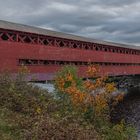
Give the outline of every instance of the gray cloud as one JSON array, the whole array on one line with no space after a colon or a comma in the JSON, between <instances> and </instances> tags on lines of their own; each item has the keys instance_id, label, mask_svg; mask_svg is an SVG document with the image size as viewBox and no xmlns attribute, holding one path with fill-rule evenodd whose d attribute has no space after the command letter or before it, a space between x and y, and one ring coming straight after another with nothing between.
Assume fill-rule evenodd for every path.
<instances>
[{"instance_id":1,"label":"gray cloud","mask_svg":"<svg viewBox=\"0 0 140 140\"><path fill-rule=\"evenodd\" d=\"M0 5L0 19L5 20L31 25L37 26L50 29L74 34L92 38L99 39L121 43L124 43L140 45L140 4L139 0L82 0L78 1L72 0L50 0L52 1L46 0L12 0L14 1L8 0L3 0Z\"/></svg>"}]
</instances>

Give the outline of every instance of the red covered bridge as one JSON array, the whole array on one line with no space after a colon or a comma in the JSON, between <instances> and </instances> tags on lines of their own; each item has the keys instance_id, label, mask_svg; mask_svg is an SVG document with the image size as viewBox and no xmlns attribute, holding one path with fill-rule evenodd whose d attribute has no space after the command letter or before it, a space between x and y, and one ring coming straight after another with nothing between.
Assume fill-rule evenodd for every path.
<instances>
[{"instance_id":1,"label":"red covered bridge","mask_svg":"<svg viewBox=\"0 0 140 140\"><path fill-rule=\"evenodd\" d=\"M78 68L79 74L84 77L85 73L84 72L87 66L88 62L95 63L100 65L100 74L106 74L115 76L118 75L135 75L140 74L140 50L138 47L121 44L114 43L86 38L68 34L57 32L25 25L7 22L7 21L0 21L0 71L7 69L12 73L16 73L22 64L26 65L29 69L32 75L34 75L39 80L48 80L53 79L55 73L59 69L64 65L76 65Z\"/></svg>"}]
</instances>

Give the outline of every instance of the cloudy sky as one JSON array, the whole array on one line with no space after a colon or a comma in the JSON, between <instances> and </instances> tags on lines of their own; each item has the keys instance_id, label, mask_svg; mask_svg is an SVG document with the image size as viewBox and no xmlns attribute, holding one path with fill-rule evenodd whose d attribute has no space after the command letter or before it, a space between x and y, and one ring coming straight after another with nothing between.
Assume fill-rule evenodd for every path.
<instances>
[{"instance_id":1,"label":"cloudy sky","mask_svg":"<svg viewBox=\"0 0 140 140\"><path fill-rule=\"evenodd\" d=\"M132 44L140 46L140 0L0 0L0 19L30 25L37 26L57 31L65 32L92 38L97 39L104 40L121 43Z\"/></svg>"}]
</instances>

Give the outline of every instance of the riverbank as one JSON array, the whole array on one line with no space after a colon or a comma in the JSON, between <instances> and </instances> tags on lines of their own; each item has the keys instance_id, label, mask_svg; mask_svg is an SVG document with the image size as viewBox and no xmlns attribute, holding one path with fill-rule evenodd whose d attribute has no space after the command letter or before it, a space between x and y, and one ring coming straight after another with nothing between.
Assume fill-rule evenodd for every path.
<instances>
[{"instance_id":1,"label":"riverbank","mask_svg":"<svg viewBox=\"0 0 140 140\"><path fill-rule=\"evenodd\" d=\"M110 121L110 110L109 105L118 103L118 101L123 99L122 96L116 95L113 99L111 93L116 90L114 83L105 83L106 78L97 78L94 83L89 80L83 82L77 75L73 68L67 67L60 72L56 78L55 83L55 90L50 94L46 89L40 88L27 82L25 77L26 73L19 73L19 77L14 77L14 79L8 74L0 75L0 135L2 140L10 139L11 140L48 140L52 139L63 140L79 139L94 140L135 140L136 138L135 129L128 125L126 125L124 121L119 121L121 122L115 124ZM94 88L94 93L92 92Z\"/></svg>"},{"instance_id":2,"label":"riverbank","mask_svg":"<svg viewBox=\"0 0 140 140\"><path fill-rule=\"evenodd\" d=\"M132 87L134 88L129 88L127 91L127 93L123 101L119 103L116 107L114 112L113 113L112 118L114 122L118 122L123 119L125 120L127 124L135 125L133 126L136 127L139 140L140 138L140 88L138 87L136 88Z\"/></svg>"}]
</instances>

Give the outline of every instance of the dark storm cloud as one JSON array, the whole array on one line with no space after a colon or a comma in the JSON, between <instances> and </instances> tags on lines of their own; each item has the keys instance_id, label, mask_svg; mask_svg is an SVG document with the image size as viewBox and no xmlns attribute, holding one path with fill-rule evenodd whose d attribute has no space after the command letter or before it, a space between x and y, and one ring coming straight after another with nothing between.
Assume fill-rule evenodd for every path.
<instances>
[{"instance_id":1,"label":"dark storm cloud","mask_svg":"<svg viewBox=\"0 0 140 140\"><path fill-rule=\"evenodd\" d=\"M92 0L94 1L90 0L86 0L90 3L93 3L102 5L111 6L116 6L114 7L118 6L127 5L133 4L138 2L138 0L94 0L96 1Z\"/></svg>"},{"instance_id":2,"label":"dark storm cloud","mask_svg":"<svg viewBox=\"0 0 140 140\"><path fill-rule=\"evenodd\" d=\"M0 5L0 19L31 25L42 27L50 29L74 34L92 38L99 39L107 40L117 42L135 44L140 45L140 4L139 0L82 0L78 1L74 0L35 0L3 0Z\"/></svg>"}]
</instances>

